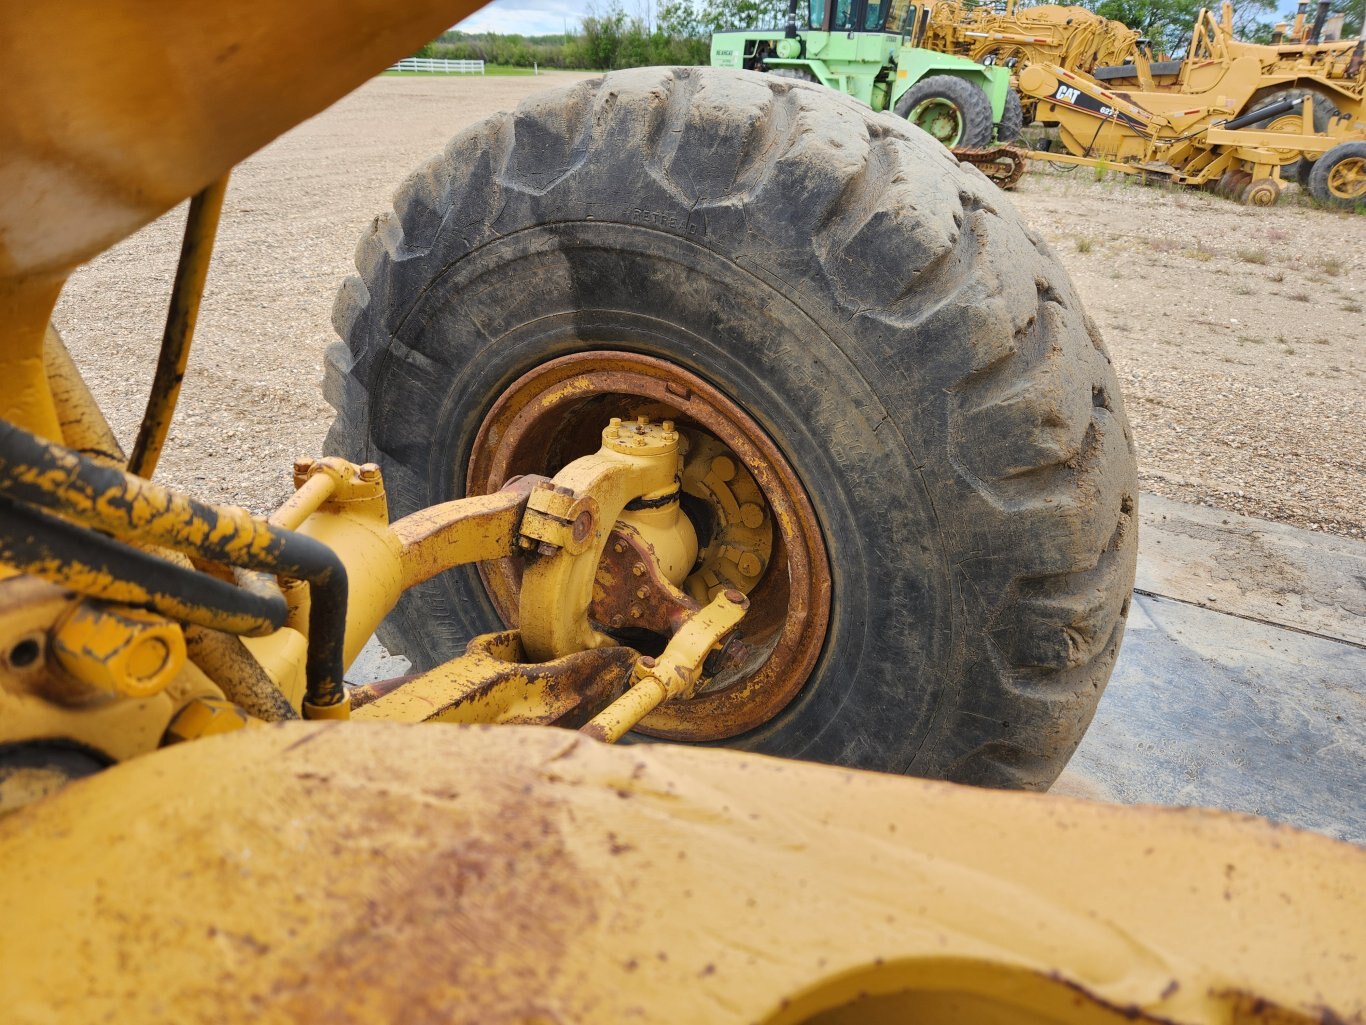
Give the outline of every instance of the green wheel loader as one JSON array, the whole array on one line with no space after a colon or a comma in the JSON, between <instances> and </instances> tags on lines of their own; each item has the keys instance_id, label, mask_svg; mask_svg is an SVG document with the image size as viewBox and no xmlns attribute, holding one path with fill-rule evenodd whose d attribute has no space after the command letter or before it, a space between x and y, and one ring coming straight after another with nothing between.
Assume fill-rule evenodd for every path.
<instances>
[{"instance_id":1,"label":"green wheel loader","mask_svg":"<svg viewBox=\"0 0 1366 1025\"><path fill-rule=\"evenodd\" d=\"M852 96L878 111L894 111L955 151L960 160L975 164L1002 187L1013 185L1025 169L1021 153L1004 145L1019 136L1022 118L1019 97L1009 86L1010 70L918 47L929 21L930 8L903 0L803 0L806 25L799 26L798 0L789 0L786 29L752 29L721 32L712 35L710 61L713 66L752 70L820 84Z\"/></svg>"}]
</instances>

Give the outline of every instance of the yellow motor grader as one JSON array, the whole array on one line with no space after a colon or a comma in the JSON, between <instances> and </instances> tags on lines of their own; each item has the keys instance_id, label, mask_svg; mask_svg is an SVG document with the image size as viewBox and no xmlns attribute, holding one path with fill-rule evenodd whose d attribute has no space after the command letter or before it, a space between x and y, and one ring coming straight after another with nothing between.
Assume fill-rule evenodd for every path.
<instances>
[{"instance_id":1,"label":"yellow motor grader","mask_svg":"<svg viewBox=\"0 0 1366 1025\"><path fill-rule=\"evenodd\" d=\"M1366 856L1359 849L1252 818L1197 810L1129 809L964 784L1045 790L1080 739L1118 651L1134 573L1136 480L1132 445L1111 361L1061 266L990 183L904 123L803 83L723 69L641 68L555 89L468 129L412 176L364 234L338 299L325 388L338 413L326 450L294 463L295 494L266 519L153 482L176 403L230 167L473 10L474 4L236 0L208 7L56 0L0 9L0 409L0 998L6 1022L1182 1022L1353 1022L1365 1016ZM190 207L158 365L138 435L126 454L50 321L62 284L77 267L187 199ZM411 676L352 686L345 669L376 628L415 662Z\"/></svg>"},{"instance_id":2,"label":"yellow motor grader","mask_svg":"<svg viewBox=\"0 0 1366 1025\"><path fill-rule=\"evenodd\" d=\"M1040 123L1058 126L1063 154L1048 153L1048 159L1062 163L1104 164L1116 170L1212 188L1255 205L1274 204L1285 176L1294 179L1321 203L1350 207L1366 202L1366 66L1362 40L1317 42L1318 28L1304 29L1302 8L1294 32L1307 40L1270 46L1240 42L1233 37L1232 4L1225 2L1219 19L1207 8L1198 14L1187 55L1182 60L1153 62L1139 52L1128 64L1095 67L1088 75L1041 61L1017 73L1018 89ZM1327 4L1321 4L1316 26L1321 26Z\"/></svg>"}]
</instances>

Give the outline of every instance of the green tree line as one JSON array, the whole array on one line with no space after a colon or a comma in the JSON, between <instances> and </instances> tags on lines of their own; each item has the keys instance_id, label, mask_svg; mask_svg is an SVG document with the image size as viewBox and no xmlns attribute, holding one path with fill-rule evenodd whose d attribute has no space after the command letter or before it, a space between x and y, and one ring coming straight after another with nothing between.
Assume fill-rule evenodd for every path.
<instances>
[{"instance_id":1,"label":"green tree line","mask_svg":"<svg viewBox=\"0 0 1366 1025\"><path fill-rule=\"evenodd\" d=\"M732 28L779 27L785 22L786 0L665 0L652 17L628 13L620 0L609 0L607 6L590 10L573 32L536 36L448 31L426 46L416 55L452 59L481 59L491 64L525 67L602 70L653 65L699 65L708 63L711 32ZM1072 0L1101 15L1125 23L1151 40L1155 52L1183 54L1189 42L1191 28L1202 5L1218 9L1218 0ZM1285 14L1286 0L1234 0L1234 26L1239 38L1255 42L1269 42L1275 22L1293 18L1293 7ZM1345 39L1361 33L1363 0L1334 0L1329 10L1346 14ZM804 13L806 0L800 0L799 10Z\"/></svg>"}]
</instances>

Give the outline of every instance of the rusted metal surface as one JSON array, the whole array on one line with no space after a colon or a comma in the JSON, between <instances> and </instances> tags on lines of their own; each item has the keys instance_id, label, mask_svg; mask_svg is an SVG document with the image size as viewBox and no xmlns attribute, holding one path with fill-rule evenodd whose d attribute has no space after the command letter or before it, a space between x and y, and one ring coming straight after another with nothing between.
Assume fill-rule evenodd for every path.
<instances>
[{"instance_id":1,"label":"rusted metal surface","mask_svg":"<svg viewBox=\"0 0 1366 1025\"><path fill-rule=\"evenodd\" d=\"M1011 146L995 146L978 148L957 147L951 150L956 160L976 167L1002 190L1012 189L1023 176L1027 168L1026 150Z\"/></svg>"},{"instance_id":2,"label":"rusted metal surface","mask_svg":"<svg viewBox=\"0 0 1366 1025\"><path fill-rule=\"evenodd\" d=\"M396 685L388 681L374 686L376 694L357 687L351 693L361 700L352 717L358 721L533 724L579 727L624 690L638 654L631 649L614 646L579 652L546 662L528 663L517 630L473 638L462 656L426 672L401 679Z\"/></svg>"},{"instance_id":3,"label":"rusted metal surface","mask_svg":"<svg viewBox=\"0 0 1366 1025\"><path fill-rule=\"evenodd\" d=\"M597 568L589 614L593 620L612 630L641 630L669 637L676 633L687 619L701 610L701 604L672 584L664 575L650 548L636 530L619 523L611 533Z\"/></svg>"},{"instance_id":4,"label":"rusted metal surface","mask_svg":"<svg viewBox=\"0 0 1366 1025\"><path fill-rule=\"evenodd\" d=\"M10 1021L98 1022L560 1022L794 1025L836 1008L877 1020L971 1025L1010 1022L1338 1025L1366 1018L1366 851L1248 817L1203 811L1115 807L1066 798L997 792L722 751L663 745L612 747L545 729L289 723L174 747L94 778L0 821L0 919L24 927L0 930L0 1001ZM301 852L328 869L300 882Z\"/></svg>"},{"instance_id":5,"label":"rusted metal surface","mask_svg":"<svg viewBox=\"0 0 1366 1025\"><path fill-rule=\"evenodd\" d=\"M512 384L499 398L481 426L467 472L466 492L474 495L494 490L507 478L526 473L552 474L575 458L597 450L602 419L609 415L630 419L640 415L674 421L684 435L712 437L723 444L757 483L773 523L774 547L762 577L749 593L751 608L744 623L750 661L719 678L691 700L666 702L640 725L641 732L677 740L716 740L743 733L767 721L797 695L819 656L828 623L831 594L830 570L819 523L795 471L757 423L737 404L704 380L666 361L627 352L584 352L547 362ZM493 602L506 622L515 625L522 570L515 559L481 565L480 570Z\"/></svg>"},{"instance_id":6,"label":"rusted metal surface","mask_svg":"<svg viewBox=\"0 0 1366 1025\"><path fill-rule=\"evenodd\" d=\"M225 173L193 196L189 208L160 350L148 401L128 465L129 472L142 477L152 477L168 433L186 368L229 175Z\"/></svg>"}]
</instances>

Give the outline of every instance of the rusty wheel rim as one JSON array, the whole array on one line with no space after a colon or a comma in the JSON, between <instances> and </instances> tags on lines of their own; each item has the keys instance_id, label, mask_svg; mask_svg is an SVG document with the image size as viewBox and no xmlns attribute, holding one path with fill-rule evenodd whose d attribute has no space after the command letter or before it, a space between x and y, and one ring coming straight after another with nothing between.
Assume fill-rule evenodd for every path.
<instances>
[{"instance_id":1,"label":"rusty wheel rim","mask_svg":"<svg viewBox=\"0 0 1366 1025\"><path fill-rule=\"evenodd\" d=\"M663 359L627 352L589 350L547 362L517 379L497 398L481 424L466 472L467 495L493 492L511 477L529 473L552 474L574 458L597 450L602 426L610 416L666 418L724 444L759 484L774 524L774 552L762 577L750 591L751 611L740 628L753 655L740 670L690 699L666 703L640 723L639 732L666 739L689 741L723 740L752 730L771 720L800 693L820 655L829 619L831 590L828 556L812 504L794 469L759 424L719 390L692 373ZM480 573L495 608L508 626L516 625L519 569L514 559L481 565Z\"/></svg>"}]
</instances>

